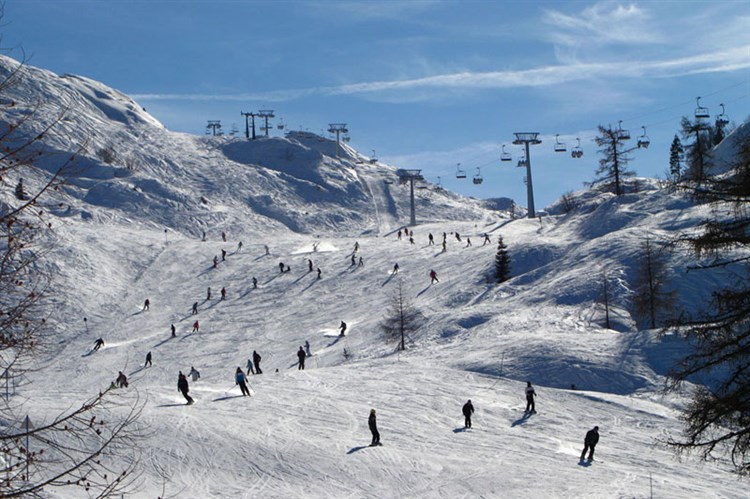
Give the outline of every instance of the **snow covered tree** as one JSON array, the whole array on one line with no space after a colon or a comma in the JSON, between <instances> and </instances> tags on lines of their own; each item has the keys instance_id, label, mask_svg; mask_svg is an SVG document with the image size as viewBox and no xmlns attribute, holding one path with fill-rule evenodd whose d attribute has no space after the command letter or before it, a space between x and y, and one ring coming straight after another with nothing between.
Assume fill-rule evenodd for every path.
<instances>
[{"instance_id":1,"label":"snow covered tree","mask_svg":"<svg viewBox=\"0 0 750 499\"><path fill-rule=\"evenodd\" d=\"M498 236L498 246L495 258L495 277L499 283L501 283L509 279L510 275L510 258L507 247L504 243L502 236Z\"/></svg>"},{"instance_id":2,"label":"snow covered tree","mask_svg":"<svg viewBox=\"0 0 750 499\"><path fill-rule=\"evenodd\" d=\"M730 268L736 279L713 293L709 309L697 315L687 313L674 324L674 329L684 336L693 349L670 373L673 389L688 379L701 382L693 392L692 400L684 412L684 439L669 441L679 451L699 451L706 461L716 454L727 449L736 468L741 474L750 475L750 136L738 140L738 159L727 173L713 178L706 178L704 183L695 187L696 195L712 203L716 209L712 217L704 223L700 234L683 237L696 255L712 257L712 263L698 268Z\"/></svg>"},{"instance_id":3,"label":"snow covered tree","mask_svg":"<svg viewBox=\"0 0 750 499\"><path fill-rule=\"evenodd\" d=\"M405 342L409 334L418 330L424 321L424 317L422 313L414 307L406 295L403 286L403 282L399 276L397 279L397 286L391 298L385 317L381 323L381 328L389 340L396 339L399 341L398 350L405 350Z\"/></svg>"},{"instance_id":4,"label":"snow covered tree","mask_svg":"<svg viewBox=\"0 0 750 499\"><path fill-rule=\"evenodd\" d=\"M600 125L598 128L599 134L595 139L596 144L601 147L598 152L604 156L599 161L599 167L595 173L597 177L593 183L599 183L608 188L612 188L614 193L618 196L623 194L623 183L625 179L633 176L634 172L627 169L627 164L631 159L628 155L628 151L625 147L622 131L618 129L606 128Z\"/></svg>"},{"instance_id":5,"label":"snow covered tree","mask_svg":"<svg viewBox=\"0 0 750 499\"><path fill-rule=\"evenodd\" d=\"M668 269L663 255L651 242L648 236L642 245L635 276L633 305L636 317L649 324L650 329L657 328L657 320L662 312L672 310L673 298L673 293L665 291Z\"/></svg>"},{"instance_id":6,"label":"snow covered tree","mask_svg":"<svg viewBox=\"0 0 750 499\"><path fill-rule=\"evenodd\" d=\"M670 148L669 164L670 166L669 172L673 180L678 180L682 173L682 166L684 151L682 144L678 136L675 135Z\"/></svg>"},{"instance_id":7,"label":"snow covered tree","mask_svg":"<svg viewBox=\"0 0 750 499\"><path fill-rule=\"evenodd\" d=\"M6 98L24 77L25 64L20 62L10 67L0 65L0 159L0 186L5 185L4 178L19 178L23 174L38 179L37 188L21 197L0 195L0 374L8 379L22 379L33 383L32 357L43 352L51 332L49 318L54 308L60 306L59 299L52 302L52 276L44 272L44 257L52 245L54 228L37 204L40 199L53 194L61 182L63 173L72 163L73 157L62 160L59 169L53 173L36 168L34 163L45 154L44 138L63 118L65 109L54 115L39 110L39 104L30 106L27 113L11 113L14 107L25 104ZM136 392L120 397L107 388L72 409L41 421L29 421L26 412L31 401L10 399L0 406L0 497L39 497L48 495L53 487L81 487L87 496L104 497L122 493L134 478L134 446L140 431L134 431L141 405Z\"/></svg>"},{"instance_id":8,"label":"snow covered tree","mask_svg":"<svg viewBox=\"0 0 750 499\"><path fill-rule=\"evenodd\" d=\"M686 147L685 157L686 165L686 173L688 180L699 184L705 180L711 165L711 125L699 119L692 121L684 116L681 121L681 127L683 139L687 140L692 139L692 142L688 143Z\"/></svg>"}]
</instances>

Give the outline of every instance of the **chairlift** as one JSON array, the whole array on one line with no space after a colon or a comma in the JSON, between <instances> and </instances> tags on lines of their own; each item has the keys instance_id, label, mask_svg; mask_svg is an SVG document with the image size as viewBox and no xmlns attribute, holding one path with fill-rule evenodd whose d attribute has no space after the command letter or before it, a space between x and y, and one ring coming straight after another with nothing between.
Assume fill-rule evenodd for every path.
<instances>
[{"instance_id":1,"label":"chairlift","mask_svg":"<svg viewBox=\"0 0 750 499\"><path fill-rule=\"evenodd\" d=\"M697 97L696 99L697 105L694 116L698 119L707 118L711 117L708 108L700 105L700 101L701 97Z\"/></svg>"},{"instance_id":2,"label":"chairlift","mask_svg":"<svg viewBox=\"0 0 750 499\"><path fill-rule=\"evenodd\" d=\"M438 181L436 185L435 190L442 190L442 187L441 178L439 175L437 178Z\"/></svg>"},{"instance_id":3,"label":"chairlift","mask_svg":"<svg viewBox=\"0 0 750 499\"><path fill-rule=\"evenodd\" d=\"M638 148L648 148L650 144L650 140L646 134L646 127L642 126L643 131L643 135L638 138L637 145Z\"/></svg>"},{"instance_id":4,"label":"chairlift","mask_svg":"<svg viewBox=\"0 0 750 499\"><path fill-rule=\"evenodd\" d=\"M726 117L725 112L724 103L720 104L722 111L716 118L716 126L720 128L726 126L729 122L728 118Z\"/></svg>"},{"instance_id":5,"label":"chairlift","mask_svg":"<svg viewBox=\"0 0 750 499\"><path fill-rule=\"evenodd\" d=\"M477 185L481 184L483 182L483 178L480 173L480 169L478 166L477 170L477 174L473 176L473 183Z\"/></svg>"},{"instance_id":6,"label":"chairlift","mask_svg":"<svg viewBox=\"0 0 750 499\"><path fill-rule=\"evenodd\" d=\"M457 163L456 178L459 179L465 179L467 176L464 170L460 169L460 163Z\"/></svg>"},{"instance_id":7,"label":"chairlift","mask_svg":"<svg viewBox=\"0 0 750 499\"><path fill-rule=\"evenodd\" d=\"M521 156L518 161L517 163L517 167L521 168L523 167L527 167L528 165L528 163L525 156Z\"/></svg>"},{"instance_id":8,"label":"chairlift","mask_svg":"<svg viewBox=\"0 0 750 499\"><path fill-rule=\"evenodd\" d=\"M512 161L512 157L511 153L506 152L505 149L505 145L502 145L501 161L503 162L507 162Z\"/></svg>"},{"instance_id":9,"label":"chairlift","mask_svg":"<svg viewBox=\"0 0 750 499\"><path fill-rule=\"evenodd\" d=\"M622 120L619 120L618 124L618 128L616 131L617 137L621 140L630 140L631 136L628 130L624 130L621 126Z\"/></svg>"},{"instance_id":10,"label":"chairlift","mask_svg":"<svg viewBox=\"0 0 750 499\"><path fill-rule=\"evenodd\" d=\"M571 156L574 158L579 158L583 156L583 151L580 144L580 138L576 138L577 142L577 146L574 147L571 152Z\"/></svg>"},{"instance_id":11,"label":"chairlift","mask_svg":"<svg viewBox=\"0 0 750 499\"><path fill-rule=\"evenodd\" d=\"M372 155L370 159L370 163L373 164L377 163L378 160L377 157L375 150L372 150Z\"/></svg>"},{"instance_id":12,"label":"chairlift","mask_svg":"<svg viewBox=\"0 0 750 499\"><path fill-rule=\"evenodd\" d=\"M342 139L344 143L345 142L347 143L350 142L350 136L348 135L344 135Z\"/></svg>"},{"instance_id":13,"label":"chairlift","mask_svg":"<svg viewBox=\"0 0 750 499\"><path fill-rule=\"evenodd\" d=\"M557 152L566 152L567 150L565 143L560 142L559 139L559 134L556 134L556 137L554 147L554 151Z\"/></svg>"},{"instance_id":14,"label":"chairlift","mask_svg":"<svg viewBox=\"0 0 750 499\"><path fill-rule=\"evenodd\" d=\"M277 129L280 130L284 130L285 126L283 122L283 119L280 119L279 124L278 122Z\"/></svg>"}]
</instances>

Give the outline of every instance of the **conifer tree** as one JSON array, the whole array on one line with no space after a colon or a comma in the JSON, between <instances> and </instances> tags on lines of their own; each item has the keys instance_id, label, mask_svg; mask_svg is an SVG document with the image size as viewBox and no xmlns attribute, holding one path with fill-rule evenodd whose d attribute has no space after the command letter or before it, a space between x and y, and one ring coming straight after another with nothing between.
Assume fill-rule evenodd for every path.
<instances>
[{"instance_id":1,"label":"conifer tree","mask_svg":"<svg viewBox=\"0 0 750 499\"><path fill-rule=\"evenodd\" d=\"M670 164L670 174L674 180L678 180L682 173L682 168L684 149L678 136L675 134L674 138L670 147L669 166Z\"/></svg>"},{"instance_id":2,"label":"conifer tree","mask_svg":"<svg viewBox=\"0 0 750 499\"><path fill-rule=\"evenodd\" d=\"M417 331L421 326L424 320L422 313L417 309L413 305L406 295L403 286L403 282L400 277L397 277L397 286L391 299L385 316L381 323L381 328L389 341L395 339L398 341L398 350L405 350L405 343L410 333Z\"/></svg>"},{"instance_id":3,"label":"conifer tree","mask_svg":"<svg viewBox=\"0 0 750 499\"><path fill-rule=\"evenodd\" d=\"M711 126L700 119L693 121L684 116L681 121L681 126L683 139L693 141L686 145L685 158L688 180L698 184L702 183L706 178L711 165L711 149L712 145L711 138Z\"/></svg>"},{"instance_id":4,"label":"conifer tree","mask_svg":"<svg viewBox=\"0 0 750 499\"><path fill-rule=\"evenodd\" d=\"M504 243L502 236L498 236L498 246L495 258L495 277L498 283L502 283L509 279L510 275L511 267L510 257L508 252L507 247Z\"/></svg>"},{"instance_id":5,"label":"conifer tree","mask_svg":"<svg viewBox=\"0 0 750 499\"><path fill-rule=\"evenodd\" d=\"M634 286L634 309L636 317L648 323L651 329L655 329L657 325L657 320L662 313L672 309L673 293L666 291L667 273L667 265L663 256L647 237L641 247L641 253L639 257L639 264L636 270Z\"/></svg>"},{"instance_id":6,"label":"conifer tree","mask_svg":"<svg viewBox=\"0 0 750 499\"><path fill-rule=\"evenodd\" d=\"M596 144L602 148L598 152L604 156L599 160L599 167L595 173L597 177L593 183L600 183L606 187L612 188L614 193L618 196L623 194L623 183L625 179L634 175L634 171L628 170L627 165L631 159L628 155L628 150L625 149L624 138L620 129L606 128L600 125L598 128L600 134L595 139Z\"/></svg>"}]
</instances>

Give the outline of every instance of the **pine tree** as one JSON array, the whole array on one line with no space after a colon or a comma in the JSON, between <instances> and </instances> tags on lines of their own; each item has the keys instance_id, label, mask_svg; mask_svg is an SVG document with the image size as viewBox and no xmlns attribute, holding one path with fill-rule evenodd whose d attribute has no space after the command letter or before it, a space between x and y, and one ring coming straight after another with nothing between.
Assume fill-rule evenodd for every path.
<instances>
[{"instance_id":1,"label":"pine tree","mask_svg":"<svg viewBox=\"0 0 750 499\"><path fill-rule=\"evenodd\" d=\"M627 169L627 164L631 159L628 155L624 145L624 138L620 129L605 128L601 125L598 127L599 133L595 140L596 144L602 148L598 152L604 155L599 161L599 167L595 173L597 176L595 183L600 183L607 187L613 188L615 194L619 196L624 193L622 185L625 179L634 175L633 171Z\"/></svg>"},{"instance_id":2,"label":"pine tree","mask_svg":"<svg viewBox=\"0 0 750 499\"><path fill-rule=\"evenodd\" d=\"M510 257L506 245L504 244L502 236L498 236L498 247L495 259L495 277L498 283L502 283L509 279L511 268Z\"/></svg>"},{"instance_id":3,"label":"pine tree","mask_svg":"<svg viewBox=\"0 0 750 499\"><path fill-rule=\"evenodd\" d=\"M690 235L683 237L697 256L710 256L712 263L698 269L734 267L729 274L737 277L727 283L725 287L714 292L709 309L699 314L686 313L673 325L675 331L682 334L694 350L671 371L672 388L677 388L686 380L706 380L706 384L697 386L683 416L685 439L669 441L679 451L698 450L706 461L716 453L728 449L732 460L739 473L750 476L750 236L750 136L738 140L738 158L727 173L715 178L707 178L704 183L695 186L696 196L712 203L716 209L712 217L703 224L703 231L697 235ZM743 274L737 273L741 265Z\"/></svg>"},{"instance_id":4,"label":"pine tree","mask_svg":"<svg viewBox=\"0 0 750 499\"><path fill-rule=\"evenodd\" d=\"M679 179L682 173L682 165L684 153L684 149L678 136L675 134L674 138L671 145L670 150L669 162L670 168L670 174L674 180Z\"/></svg>"},{"instance_id":5,"label":"pine tree","mask_svg":"<svg viewBox=\"0 0 750 499\"><path fill-rule=\"evenodd\" d=\"M15 189L15 195L18 200L27 200L27 195L24 189L23 183L23 179L19 179Z\"/></svg>"}]
</instances>

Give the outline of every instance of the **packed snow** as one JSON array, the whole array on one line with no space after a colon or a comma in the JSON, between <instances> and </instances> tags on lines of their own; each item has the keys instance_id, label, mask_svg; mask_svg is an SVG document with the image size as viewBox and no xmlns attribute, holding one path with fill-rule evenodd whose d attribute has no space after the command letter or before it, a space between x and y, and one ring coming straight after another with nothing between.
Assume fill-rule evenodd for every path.
<instances>
[{"instance_id":1,"label":"packed snow","mask_svg":"<svg viewBox=\"0 0 750 499\"><path fill-rule=\"evenodd\" d=\"M685 347L677 337L638 329L629 301L640 247L647 235L656 241L695 227L709 212L654 180L640 179L640 189L619 198L591 190L575 194L579 209L535 219L521 218L427 184L416 192L417 223L412 244L402 230L409 224L409 188L399 184L395 167L374 162L345 145L337 158L335 142L306 132L248 141L243 138L191 136L169 132L128 96L86 78L57 75L30 67L7 97L17 103L0 118L6 124L35 109L46 119L25 124L29 134L67 108L66 118L49 134L41 167L51 172L58 157L84 147L65 187L43 201L58 239L45 265L56 277L53 290L55 343L28 380L12 392L34 422L46 421L109 386L121 370L129 377L127 392L144 398L138 486L127 497L403 498L408 497L747 498L747 484L734 475L729 460L704 463L690 455L678 459L662 441L681 432L680 414L687 392L663 393L665 373ZM677 307L700 307L726 275L719 271L686 273L689 255L670 252L670 287L678 293ZM401 353L384 336L380 325L399 286L423 318ZM245 367L254 350L261 354L263 374L248 376L252 397L243 397L234 381L235 369ZM492 278L499 235L511 253L512 279L499 285ZM612 329L605 329L599 300L604 269L613 284ZM593 463L578 463L585 433L597 424L601 436ZM194 366L201 378L189 384L196 404L188 406L176 387L178 372L188 373ZM371 448L367 417L375 407L383 446ZM526 381L537 389L536 414L524 414ZM465 430L461 407L470 398L476 409L472 429ZM308 341L312 355L300 371L296 351ZM79 497L80 489L48 491L53 497ZM106 165L96 153L106 147L118 158ZM45 177L40 173L24 180L30 190ZM12 188L4 188L1 202L13 203ZM154 366L142 367L147 351L152 353ZM6 72L15 62L2 57L0 67ZM345 337L338 336L341 320L348 324ZM91 350L97 337L105 340L102 349ZM16 178L5 178L3 187L14 187ZM440 281L430 284L431 269Z\"/></svg>"}]
</instances>

